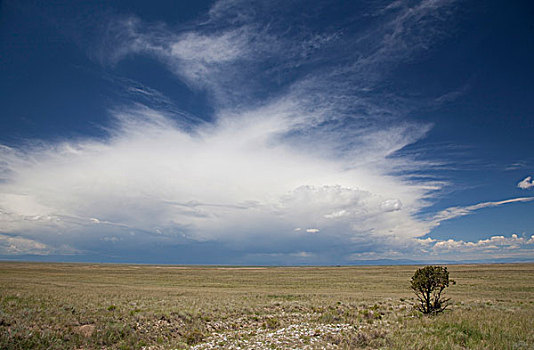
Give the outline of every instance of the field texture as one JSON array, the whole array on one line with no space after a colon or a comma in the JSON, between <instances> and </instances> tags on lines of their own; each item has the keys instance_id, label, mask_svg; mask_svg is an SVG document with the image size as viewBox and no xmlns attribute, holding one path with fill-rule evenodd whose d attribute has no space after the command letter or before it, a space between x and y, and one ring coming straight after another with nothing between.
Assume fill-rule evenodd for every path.
<instances>
[{"instance_id":1,"label":"field texture","mask_svg":"<svg viewBox=\"0 0 534 350\"><path fill-rule=\"evenodd\" d=\"M251 268L74 264L49 264L0 262L0 349L360 349L534 349L534 264L484 265L449 266L450 277L458 283L447 289L446 296L452 298L453 304L449 311L434 317L424 317L414 310L415 297L409 288L409 280L417 268L413 266L363 267L285 267Z\"/></svg>"}]
</instances>

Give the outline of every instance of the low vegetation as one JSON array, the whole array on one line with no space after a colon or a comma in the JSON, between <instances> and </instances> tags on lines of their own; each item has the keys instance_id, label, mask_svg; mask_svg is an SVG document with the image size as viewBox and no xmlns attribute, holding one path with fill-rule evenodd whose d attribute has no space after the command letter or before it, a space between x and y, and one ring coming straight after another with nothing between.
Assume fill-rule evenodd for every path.
<instances>
[{"instance_id":1,"label":"low vegetation","mask_svg":"<svg viewBox=\"0 0 534 350\"><path fill-rule=\"evenodd\" d=\"M534 264L484 265L449 266L448 270L457 283L446 290L453 303L449 308L437 316L425 316L416 309L420 302L411 290L410 279L418 267L408 266L380 267L286 267L252 268L74 264L0 263L0 349L324 349L534 349Z\"/></svg>"}]
</instances>

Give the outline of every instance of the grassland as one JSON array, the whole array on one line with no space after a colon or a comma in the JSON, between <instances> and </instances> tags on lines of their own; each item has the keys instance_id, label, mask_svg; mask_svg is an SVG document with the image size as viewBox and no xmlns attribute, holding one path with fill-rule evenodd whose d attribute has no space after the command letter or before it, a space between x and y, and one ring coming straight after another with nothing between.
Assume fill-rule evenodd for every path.
<instances>
[{"instance_id":1,"label":"grassland","mask_svg":"<svg viewBox=\"0 0 534 350\"><path fill-rule=\"evenodd\" d=\"M423 317L413 310L414 298L409 288L409 280L416 268L412 266L365 267L295 267L237 268L79 264L49 264L0 262L0 349L321 349L534 349L534 264L481 265L449 266L450 276L458 283L448 289L447 294L454 301L451 310L435 317Z\"/></svg>"}]
</instances>

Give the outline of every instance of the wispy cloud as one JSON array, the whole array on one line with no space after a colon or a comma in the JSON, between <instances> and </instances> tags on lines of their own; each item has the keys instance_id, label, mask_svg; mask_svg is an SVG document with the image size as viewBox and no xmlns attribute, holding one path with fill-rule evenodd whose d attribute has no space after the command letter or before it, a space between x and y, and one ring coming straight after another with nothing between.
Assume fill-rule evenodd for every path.
<instances>
[{"instance_id":1,"label":"wispy cloud","mask_svg":"<svg viewBox=\"0 0 534 350\"><path fill-rule=\"evenodd\" d=\"M528 168L528 162L523 160L521 161L514 162L505 166L504 170L507 171L512 171L521 169Z\"/></svg>"},{"instance_id":2,"label":"wispy cloud","mask_svg":"<svg viewBox=\"0 0 534 350\"><path fill-rule=\"evenodd\" d=\"M105 25L102 33L105 50L97 50L99 61L116 63L129 55L143 54L152 56L162 61L178 76L193 88L206 89L214 98L214 102L223 108L242 106L244 98L247 106L272 94L277 95L292 88L299 97L308 96L316 103L338 105L354 114L396 114L399 109L408 108L409 103L384 90L382 79L394 68L403 62L409 61L420 52L430 49L435 41L449 34L454 0L424 0L416 2L402 2L385 10L379 7L365 19L373 19L370 24L356 30L354 24L362 22L361 14L355 13L344 20L345 25L336 28L326 27L318 32L317 23L319 14L333 5L327 2L272 2L268 4L259 2L221 1L214 4L207 19L176 29L160 23L148 24L135 17L114 19ZM288 26L289 17L293 23L295 27ZM387 95L377 97L378 90Z\"/></svg>"},{"instance_id":3,"label":"wispy cloud","mask_svg":"<svg viewBox=\"0 0 534 350\"><path fill-rule=\"evenodd\" d=\"M484 202L473 205L466 206L460 207L461 206L451 207L446 209L436 214L431 220L434 225L438 225L443 221L452 219L463 216L468 215L480 209L491 207L495 207L500 206L505 204L525 202L529 202L534 201L534 197L520 197L506 200L490 202Z\"/></svg>"}]
</instances>

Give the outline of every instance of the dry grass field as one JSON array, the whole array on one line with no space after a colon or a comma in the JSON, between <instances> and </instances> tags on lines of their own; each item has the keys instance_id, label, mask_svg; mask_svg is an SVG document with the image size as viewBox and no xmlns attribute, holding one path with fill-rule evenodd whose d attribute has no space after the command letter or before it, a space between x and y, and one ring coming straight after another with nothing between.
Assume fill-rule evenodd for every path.
<instances>
[{"instance_id":1,"label":"dry grass field","mask_svg":"<svg viewBox=\"0 0 534 350\"><path fill-rule=\"evenodd\" d=\"M434 317L426 317L413 310L414 296L409 288L409 281L417 266L341 267L294 267L240 268L83 264L51 264L3 262L0 266L0 349L360 349L534 349L534 264L478 265L449 265L450 276L458 283L448 289L446 294L454 301L451 310Z\"/></svg>"}]
</instances>

